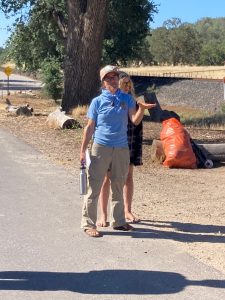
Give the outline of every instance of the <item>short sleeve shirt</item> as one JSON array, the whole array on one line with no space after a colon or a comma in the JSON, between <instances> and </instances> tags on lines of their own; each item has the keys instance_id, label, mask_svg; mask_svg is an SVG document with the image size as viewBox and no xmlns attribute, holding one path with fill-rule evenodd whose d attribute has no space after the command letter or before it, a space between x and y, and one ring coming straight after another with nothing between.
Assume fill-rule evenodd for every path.
<instances>
[{"instance_id":1,"label":"short sleeve shirt","mask_svg":"<svg viewBox=\"0 0 225 300\"><path fill-rule=\"evenodd\" d=\"M94 120L96 124L94 136L94 142L98 144L105 145L111 147L128 147L127 129L129 109L135 108L136 103L132 96L123 92L119 88L115 94L110 93L107 89L103 89L101 95L93 99L88 110L87 117L90 119Z\"/></svg>"}]
</instances>

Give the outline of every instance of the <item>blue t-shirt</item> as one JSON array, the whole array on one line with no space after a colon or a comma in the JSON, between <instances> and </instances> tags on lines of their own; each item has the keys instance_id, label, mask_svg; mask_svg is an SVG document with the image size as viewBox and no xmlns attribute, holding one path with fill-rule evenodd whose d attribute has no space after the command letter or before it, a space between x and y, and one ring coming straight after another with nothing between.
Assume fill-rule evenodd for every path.
<instances>
[{"instance_id":1,"label":"blue t-shirt","mask_svg":"<svg viewBox=\"0 0 225 300\"><path fill-rule=\"evenodd\" d=\"M88 110L87 115L88 118L94 120L96 124L94 136L94 142L98 144L105 145L111 147L128 147L127 130L128 119L128 115L129 109L136 107L136 103L130 94L123 93L119 88L114 95L107 90L103 88L101 95L93 99Z\"/></svg>"}]
</instances>

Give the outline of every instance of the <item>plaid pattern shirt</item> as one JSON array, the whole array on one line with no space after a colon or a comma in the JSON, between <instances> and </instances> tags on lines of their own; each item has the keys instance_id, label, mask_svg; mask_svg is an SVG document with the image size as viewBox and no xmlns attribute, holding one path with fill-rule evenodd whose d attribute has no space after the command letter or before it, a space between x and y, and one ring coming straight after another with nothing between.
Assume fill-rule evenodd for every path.
<instances>
[{"instance_id":1,"label":"plaid pattern shirt","mask_svg":"<svg viewBox=\"0 0 225 300\"><path fill-rule=\"evenodd\" d=\"M138 126L134 125L128 118L128 142L130 153L130 164L132 164L135 166L141 165L143 164L142 159L142 151L143 131L143 125L142 121Z\"/></svg>"}]
</instances>

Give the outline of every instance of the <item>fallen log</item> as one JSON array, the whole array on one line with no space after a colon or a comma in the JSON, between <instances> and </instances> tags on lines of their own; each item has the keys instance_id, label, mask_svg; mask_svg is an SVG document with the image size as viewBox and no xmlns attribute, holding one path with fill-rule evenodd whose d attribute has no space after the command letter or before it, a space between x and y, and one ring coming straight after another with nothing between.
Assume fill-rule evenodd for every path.
<instances>
[{"instance_id":1,"label":"fallen log","mask_svg":"<svg viewBox=\"0 0 225 300\"><path fill-rule=\"evenodd\" d=\"M26 105L20 106L16 106L12 105L9 99L7 97L6 102L7 106L6 107L7 112L14 114L18 116L20 115L31 116L33 112L33 108L29 106L28 102Z\"/></svg>"},{"instance_id":2,"label":"fallen log","mask_svg":"<svg viewBox=\"0 0 225 300\"><path fill-rule=\"evenodd\" d=\"M62 107L58 108L53 112L49 114L47 120L47 124L52 128L58 129L56 128L62 129L81 128L83 128L82 127L78 121L67 115L66 115L64 111L63 112L61 108Z\"/></svg>"},{"instance_id":3,"label":"fallen log","mask_svg":"<svg viewBox=\"0 0 225 300\"><path fill-rule=\"evenodd\" d=\"M198 144L200 148L202 148L204 150L210 160L211 159L213 161L218 161L225 162L225 145L224 143L222 144Z\"/></svg>"},{"instance_id":4,"label":"fallen log","mask_svg":"<svg viewBox=\"0 0 225 300\"><path fill-rule=\"evenodd\" d=\"M208 159L212 160L214 162L225 162L225 144L197 144L207 155ZM151 147L150 154L150 155L152 162L161 163L165 160L165 155L162 142L159 140L153 140Z\"/></svg>"}]
</instances>

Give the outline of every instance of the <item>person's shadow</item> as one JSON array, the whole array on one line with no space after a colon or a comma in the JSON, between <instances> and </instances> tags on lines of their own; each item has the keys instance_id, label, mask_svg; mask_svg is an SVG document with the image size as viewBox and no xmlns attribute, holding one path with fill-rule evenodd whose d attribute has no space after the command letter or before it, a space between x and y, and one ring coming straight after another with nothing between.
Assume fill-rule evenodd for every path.
<instances>
[{"instance_id":1,"label":"person's shadow","mask_svg":"<svg viewBox=\"0 0 225 300\"><path fill-rule=\"evenodd\" d=\"M206 225L189 223L185 223L169 221L157 221L142 219L139 224L143 227L135 227L135 230L127 232L104 231L103 235L123 235L130 236L137 239L143 238L148 239L168 239L180 242L191 243L195 242L218 243L225 243L225 226L213 225Z\"/></svg>"},{"instance_id":2,"label":"person's shadow","mask_svg":"<svg viewBox=\"0 0 225 300\"><path fill-rule=\"evenodd\" d=\"M141 295L168 294L177 293L181 291L186 287L192 285L218 288L225 289L225 280L188 280L182 275L178 273L140 270L103 270L101 271L91 271L87 273L68 273L54 272L8 271L0 272L0 290L46 291L68 291L89 294L116 294Z\"/></svg>"},{"instance_id":3,"label":"person's shadow","mask_svg":"<svg viewBox=\"0 0 225 300\"><path fill-rule=\"evenodd\" d=\"M165 239L169 239L181 242L186 242L190 243L195 242L220 243L225 243L225 226L216 225L212 225L188 223L175 222L171 221L150 220L142 219L140 224L148 227L136 228L132 235L133 238L152 238Z\"/></svg>"}]
</instances>

